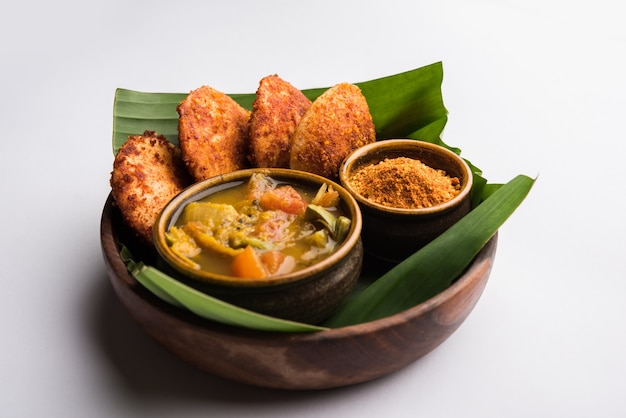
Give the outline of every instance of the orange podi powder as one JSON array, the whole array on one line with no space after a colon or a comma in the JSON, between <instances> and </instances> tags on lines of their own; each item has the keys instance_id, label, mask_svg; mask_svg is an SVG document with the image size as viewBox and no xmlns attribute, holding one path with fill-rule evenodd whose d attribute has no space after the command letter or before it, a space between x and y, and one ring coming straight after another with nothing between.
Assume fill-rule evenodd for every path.
<instances>
[{"instance_id":1,"label":"orange podi powder","mask_svg":"<svg viewBox=\"0 0 626 418\"><path fill-rule=\"evenodd\" d=\"M356 170L349 180L354 190L365 198L375 203L389 207L404 209L428 208L450 200L459 194L461 185L458 177L451 177L443 170L435 169L423 163L419 160L406 157L397 157L383 160L377 163L364 166Z\"/></svg>"}]
</instances>

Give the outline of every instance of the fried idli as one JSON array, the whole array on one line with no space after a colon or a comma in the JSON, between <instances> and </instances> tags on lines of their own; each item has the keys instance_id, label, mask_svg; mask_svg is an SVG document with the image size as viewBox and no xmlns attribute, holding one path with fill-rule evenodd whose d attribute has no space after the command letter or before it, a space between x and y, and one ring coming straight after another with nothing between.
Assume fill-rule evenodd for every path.
<instances>
[{"instance_id":1,"label":"fried idli","mask_svg":"<svg viewBox=\"0 0 626 418\"><path fill-rule=\"evenodd\" d=\"M183 158L188 170L195 180L200 181L221 174L238 170L247 167L248 135L248 127L250 112L241 106L229 96L208 86L203 86L193 91L178 105L177 109L179 116L179 143Z\"/></svg>"},{"instance_id":2,"label":"fried idli","mask_svg":"<svg viewBox=\"0 0 626 418\"><path fill-rule=\"evenodd\" d=\"M250 118L249 131L250 140L249 159L252 165L258 167L273 167L288 168L290 163L290 156L291 140L296 128L305 112L310 108L311 102L301 91L288 82L275 75L270 75L260 80Z\"/></svg>"},{"instance_id":3,"label":"fried idli","mask_svg":"<svg viewBox=\"0 0 626 418\"><path fill-rule=\"evenodd\" d=\"M300 121L292 139L290 155L290 168L314 173L332 179L337 178L340 165L344 158L355 149L375 141L375 129L368 105L358 86L348 83L340 83L327 90L315 100Z\"/></svg>"},{"instance_id":4,"label":"fried idli","mask_svg":"<svg viewBox=\"0 0 626 418\"><path fill-rule=\"evenodd\" d=\"M126 142L121 146L115 157L110 180L113 198L125 221L134 232L146 243L152 243L152 229L157 216L164 206L177 194L192 182L185 168L179 148L174 145L161 135L157 135L154 131L146 131L141 135L130 136Z\"/></svg>"}]
</instances>

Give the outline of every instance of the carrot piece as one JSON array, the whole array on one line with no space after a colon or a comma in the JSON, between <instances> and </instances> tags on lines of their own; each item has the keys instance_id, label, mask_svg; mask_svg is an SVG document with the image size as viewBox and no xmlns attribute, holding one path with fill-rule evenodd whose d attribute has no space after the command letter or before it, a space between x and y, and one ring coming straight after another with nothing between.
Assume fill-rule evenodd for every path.
<instances>
[{"instance_id":1,"label":"carrot piece","mask_svg":"<svg viewBox=\"0 0 626 418\"><path fill-rule=\"evenodd\" d=\"M287 213L294 214L302 214L306 210L307 204L299 193L292 186L283 186L267 191L261 196L259 202L262 208L268 210L281 210Z\"/></svg>"},{"instance_id":2,"label":"carrot piece","mask_svg":"<svg viewBox=\"0 0 626 418\"><path fill-rule=\"evenodd\" d=\"M257 254L251 246L247 246L241 253L234 257L231 267L231 274L237 277L255 279L265 278L267 274Z\"/></svg>"}]
</instances>

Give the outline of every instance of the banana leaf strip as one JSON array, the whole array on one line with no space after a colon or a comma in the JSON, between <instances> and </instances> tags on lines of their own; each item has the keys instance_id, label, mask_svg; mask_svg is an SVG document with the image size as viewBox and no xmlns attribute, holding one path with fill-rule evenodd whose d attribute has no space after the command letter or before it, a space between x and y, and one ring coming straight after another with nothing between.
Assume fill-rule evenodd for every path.
<instances>
[{"instance_id":1,"label":"banana leaf strip","mask_svg":"<svg viewBox=\"0 0 626 418\"><path fill-rule=\"evenodd\" d=\"M331 318L324 325L334 328L375 320L404 311L436 295L448 287L472 261L478 253L522 202L530 191L534 183L533 179L523 175L519 175L500 187L477 207L433 241L387 272L358 295L350 300Z\"/></svg>"},{"instance_id":2,"label":"banana leaf strip","mask_svg":"<svg viewBox=\"0 0 626 418\"><path fill-rule=\"evenodd\" d=\"M184 284L155 268L136 261L125 246L121 250L123 260L132 276L148 290L156 296L166 302L175 306L186 309L203 318L225 324L239 327L272 332L308 332L321 331L328 328L276 318L241 308L210 296Z\"/></svg>"}]
</instances>

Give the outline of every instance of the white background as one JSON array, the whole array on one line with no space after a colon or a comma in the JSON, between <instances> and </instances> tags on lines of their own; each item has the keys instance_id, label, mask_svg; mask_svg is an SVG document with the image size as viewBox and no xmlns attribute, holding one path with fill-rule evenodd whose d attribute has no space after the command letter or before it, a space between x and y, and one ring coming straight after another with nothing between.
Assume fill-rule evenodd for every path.
<instances>
[{"instance_id":1,"label":"white background","mask_svg":"<svg viewBox=\"0 0 626 418\"><path fill-rule=\"evenodd\" d=\"M621 417L626 416L626 302L624 191L626 81L624 17L617 1L382 1L121 1L11 2L3 6L0 21L0 154L1 284L0 321L0 417L190 416L253 417ZM450 114L443 140L463 149L463 155L481 167L489 180L502 183L521 173L539 177L529 197L501 229L495 266L483 297L464 325L436 351L393 375L369 383L336 390L290 393L247 387L201 373L169 354L141 332L118 302L107 279L99 245L99 220L109 189L113 95L117 86L141 91L186 92L205 83L229 93L255 91L260 77L275 73L300 88L328 86L342 81L359 82L412 69L440 60L444 66L443 98Z\"/></svg>"}]
</instances>

